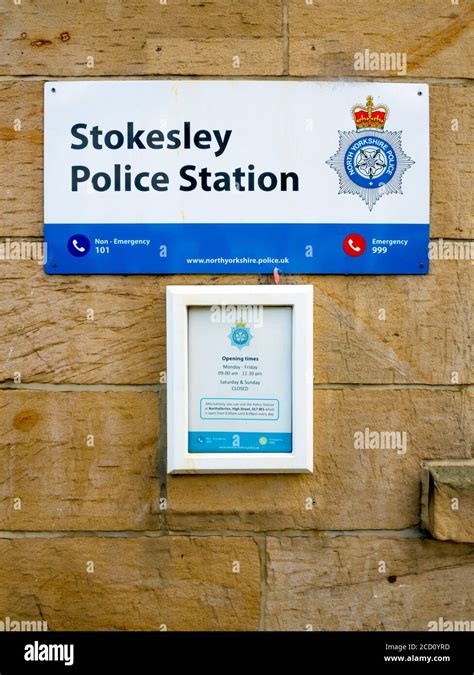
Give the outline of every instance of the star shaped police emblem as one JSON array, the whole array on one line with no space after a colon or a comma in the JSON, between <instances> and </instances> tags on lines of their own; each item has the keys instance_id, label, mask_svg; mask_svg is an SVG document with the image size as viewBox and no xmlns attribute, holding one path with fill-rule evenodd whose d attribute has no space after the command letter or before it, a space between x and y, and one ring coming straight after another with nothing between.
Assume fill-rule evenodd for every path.
<instances>
[{"instance_id":1,"label":"star shaped police emblem","mask_svg":"<svg viewBox=\"0 0 474 675\"><path fill-rule=\"evenodd\" d=\"M230 340L232 345L238 347L240 350L244 347L249 345L250 341L253 337L250 332L250 330L246 327L244 322L240 321L237 321L235 326L231 328L231 332L228 336Z\"/></svg>"},{"instance_id":2,"label":"star shaped police emblem","mask_svg":"<svg viewBox=\"0 0 474 675\"><path fill-rule=\"evenodd\" d=\"M356 127L356 131L339 131L339 150L326 163L339 174L339 194L356 194L363 200L371 211L375 204L385 194L402 194L402 175L414 162L403 150L401 144L401 131L383 131L389 110L383 105L374 108L372 96L367 96L367 106L356 105L351 110Z\"/></svg>"}]
</instances>

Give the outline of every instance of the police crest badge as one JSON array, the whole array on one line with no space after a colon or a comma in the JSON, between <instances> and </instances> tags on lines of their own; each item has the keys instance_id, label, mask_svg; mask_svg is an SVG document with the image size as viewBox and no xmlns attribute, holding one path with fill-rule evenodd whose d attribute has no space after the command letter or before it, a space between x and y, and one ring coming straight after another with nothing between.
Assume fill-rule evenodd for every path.
<instances>
[{"instance_id":1,"label":"police crest badge","mask_svg":"<svg viewBox=\"0 0 474 675\"><path fill-rule=\"evenodd\" d=\"M358 104L352 108L351 113L356 127L356 131L339 131L339 149L326 163L339 174L339 194L356 194L363 200L371 211L379 199L385 194L402 194L402 179L404 172L415 163L403 150L401 144L401 131L384 131L389 111L385 105L374 106L373 97L368 95L365 106Z\"/></svg>"},{"instance_id":2,"label":"police crest badge","mask_svg":"<svg viewBox=\"0 0 474 675\"><path fill-rule=\"evenodd\" d=\"M237 347L241 349L246 346L248 346L250 342L253 337L248 327L246 327L245 322L241 321L237 321L235 326L231 328L231 332L228 336L232 345Z\"/></svg>"}]
</instances>

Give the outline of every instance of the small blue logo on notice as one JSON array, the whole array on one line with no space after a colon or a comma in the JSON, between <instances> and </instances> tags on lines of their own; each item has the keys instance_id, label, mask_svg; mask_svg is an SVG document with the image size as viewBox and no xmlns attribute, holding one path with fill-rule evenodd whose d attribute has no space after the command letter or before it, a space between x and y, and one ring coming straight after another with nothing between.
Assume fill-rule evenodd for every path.
<instances>
[{"instance_id":1,"label":"small blue logo on notice","mask_svg":"<svg viewBox=\"0 0 474 675\"><path fill-rule=\"evenodd\" d=\"M68 250L70 254L76 257L82 257L88 254L90 250L91 245L89 239L85 235L79 234L75 234L69 238L67 245Z\"/></svg>"},{"instance_id":2,"label":"small blue logo on notice","mask_svg":"<svg viewBox=\"0 0 474 675\"><path fill-rule=\"evenodd\" d=\"M230 340L232 345L237 347L241 349L246 346L248 346L253 336L251 335L250 331L243 322L237 322L235 327L232 328L231 332L228 336Z\"/></svg>"}]
</instances>

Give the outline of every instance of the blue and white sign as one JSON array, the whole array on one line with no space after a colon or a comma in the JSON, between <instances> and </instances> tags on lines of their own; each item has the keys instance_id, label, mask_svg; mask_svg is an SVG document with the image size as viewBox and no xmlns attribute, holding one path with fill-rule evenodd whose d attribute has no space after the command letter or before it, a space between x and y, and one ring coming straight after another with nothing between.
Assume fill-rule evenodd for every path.
<instances>
[{"instance_id":1,"label":"blue and white sign","mask_svg":"<svg viewBox=\"0 0 474 675\"><path fill-rule=\"evenodd\" d=\"M425 274L428 270L429 214L429 100L427 85L365 82L175 81L62 81L45 83L45 236L48 251L46 272L64 274L270 273L276 268L282 273L395 274Z\"/></svg>"}]
</instances>

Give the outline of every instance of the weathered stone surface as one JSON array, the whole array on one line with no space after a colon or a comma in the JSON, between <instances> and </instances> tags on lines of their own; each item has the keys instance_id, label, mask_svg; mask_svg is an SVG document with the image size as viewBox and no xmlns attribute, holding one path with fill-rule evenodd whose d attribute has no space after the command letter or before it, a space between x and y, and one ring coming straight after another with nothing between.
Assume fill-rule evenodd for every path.
<instances>
[{"instance_id":1,"label":"weathered stone surface","mask_svg":"<svg viewBox=\"0 0 474 675\"><path fill-rule=\"evenodd\" d=\"M339 536L326 538L269 538L267 544L267 605L266 628L272 630L358 630L427 631L440 619L473 621L474 547L462 544L441 543L429 540L356 536Z\"/></svg>"},{"instance_id":2,"label":"weathered stone surface","mask_svg":"<svg viewBox=\"0 0 474 675\"><path fill-rule=\"evenodd\" d=\"M306 278L306 282L315 284L314 362L316 382L333 383L468 383L472 377L471 353L468 345L472 315L472 289L473 267L470 260L442 260L431 263L429 276L415 279L409 276L384 276L330 277Z\"/></svg>"},{"instance_id":3,"label":"weathered stone surface","mask_svg":"<svg viewBox=\"0 0 474 675\"><path fill-rule=\"evenodd\" d=\"M409 0L375 0L371 3L364 0L354 0L336 3L331 0L290 0L289 11L289 66L291 75L310 75L338 77L392 77L398 74L393 70L354 70L355 54L368 48L369 52L406 54L407 63L406 75L419 77L472 77L472 55L474 16L472 3L460 1L457 5L441 0L424 0L415 4Z\"/></svg>"},{"instance_id":4,"label":"weathered stone surface","mask_svg":"<svg viewBox=\"0 0 474 675\"><path fill-rule=\"evenodd\" d=\"M0 74L91 77L107 75L160 75L182 73L188 74L277 75L283 73L282 10L280 0L266 0L263 4L244 0L235 5L224 0L196 3L179 0L163 3L152 0L98 3L92 0L72 4L50 0L18 4L8 3L3 6L0 36ZM232 60L239 56L239 66Z\"/></svg>"},{"instance_id":5,"label":"weathered stone surface","mask_svg":"<svg viewBox=\"0 0 474 675\"><path fill-rule=\"evenodd\" d=\"M21 390L17 391L0 391L0 530L118 530L153 529L160 526L158 463L158 395L151 392L93 392L45 392Z\"/></svg>"},{"instance_id":6,"label":"weathered stone surface","mask_svg":"<svg viewBox=\"0 0 474 675\"><path fill-rule=\"evenodd\" d=\"M422 526L429 531L435 539L474 543L474 459L470 460L452 460L430 461L424 463L422 483L422 507L421 516Z\"/></svg>"},{"instance_id":7,"label":"weathered stone surface","mask_svg":"<svg viewBox=\"0 0 474 675\"><path fill-rule=\"evenodd\" d=\"M474 239L473 196L472 186L474 170L470 146L474 141L474 126L471 111L474 105L474 88L469 85L430 84L430 181L431 185L430 228L431 237L458 238ZM447 168L448 163L453 168Z\"/></svg>"},{"instance_id":8,"label":"weathered stone surface","mask_svg":"<svg viewBox=\"0 0 474 675\"><path fill-rule=\"evenodd\" d=\"M174 75L202 75L235 77L281 75L283 71L283 47L281 37L249 37L209 39L190 38L158 38L149 41L146 48L148 64L153 64L157 63L156 72L160 74L168 73ZM155 58L159 48L159 59Z\"/></svg>"},{"instance_id":9,"label":"weathered stone surface","mask_svg":"<svg viewBox=\"0 0 474 675\"><path fill-rule=\"evenodd\" d=\"M43 229L43 184L43 82L33 81L5 82L0 82L0 236L41 236ZM473 153L474 133L470 111L474 103L474 89L466 84L435 84L430 86L431 176L431 237L460 238L473 238L472 197L471 187L473 175L471 158ZM212 62L217 69L223 68L219 58ZM232 53L232 44L225 40L227 50ZM21 124L21 129L17 130L18 120Z\"/></svg>"},{"instance_id":10,"label":"weathered stone surface","mask_svg":"<svg viewBox=\"0 0 474 675\"><path fill-rule=\"evenodd\" d=\"M0 235L8 237L17 235L24 236L43 236L43 229L43 82L0 82Z\"/></svg>"},{"instance_id":11,"label":"weathered stone surface","mask_svg":"<svg viewBox=\"0 0 474 675\"><path fill-rule=\"evenodd\" d=\"M151 538L144 537L126 538L71 537L0 540L0 566L2 577L0 588L0 616L14 619L47 620L49 630L163 630L165 626L169 630L256 630L258 625L260 594L259 548L253 539L240 537L184 537L163 536ZM240 563L240 573L234 573L235 562Z\"/></svg>"},{"instance_id":12,"label":"weathered stone surface","mask_svg":"<svg viewBox=\"0 0 474 675\"><path fill-rule=\"evenodd\" d=\"M0 261L0 280L3 291L0 304L3 319L0 331L0 380L9 381L21 372L22 382L137 384L157 384L164 381L166 354L165 292L167 284L250 284L264 281L273 285L273 277L237 276L132 276L125 279L119 276L47 276L35 261ZM430 275L423 277L392 276L324 277L296 276L284 278L290 283L315 283L314 345L315 383L469 383L471 365L469 344L472 264L468 261L442 261L433 263ZM94 311L93 320L88 320L89 309Z\"/></svg>"},{"instance_id":13,"label":"weathered stone surface","mask_svg":"<svg viewBox=\"0 0 474 675\"><path fill-rule=\"evenodd\" d=\"M310 475L168 475L168 525L177 530L217 530L221 528L272 530L303 528L327 530L374 529L404 529L419 523L420 465L423 458L470 457L470 417L467 398L461 391L361 389L345 389L336 390L316 390L314 406L314 473ZM365 438L365 429L378 432L388 431L406 433L406 452L403 454L403 436L399 436L399 449L383 449L380 436L379 447L357 448L360 431Z\"/></svg>"}]
</instances>

